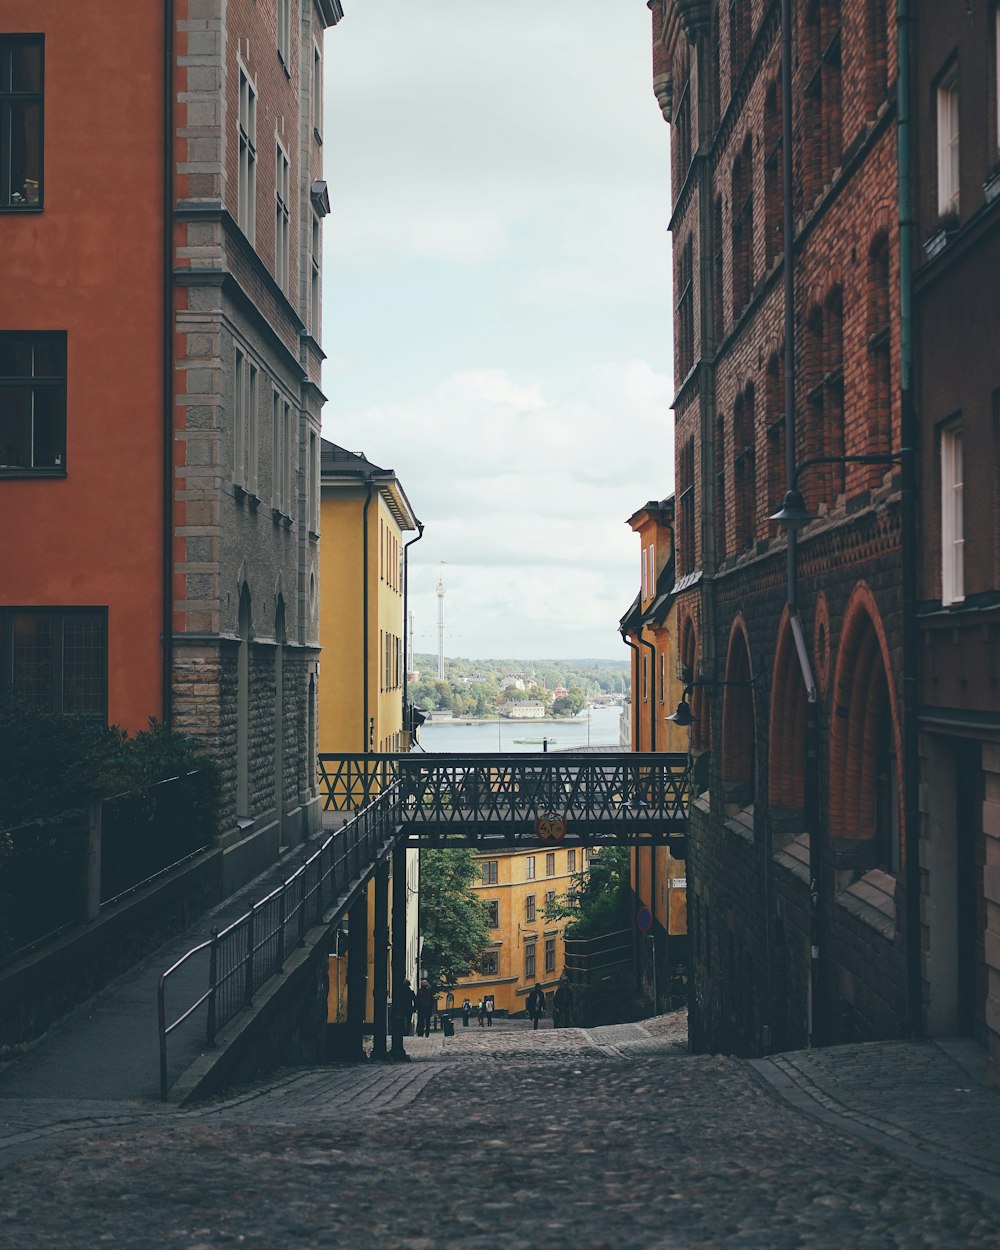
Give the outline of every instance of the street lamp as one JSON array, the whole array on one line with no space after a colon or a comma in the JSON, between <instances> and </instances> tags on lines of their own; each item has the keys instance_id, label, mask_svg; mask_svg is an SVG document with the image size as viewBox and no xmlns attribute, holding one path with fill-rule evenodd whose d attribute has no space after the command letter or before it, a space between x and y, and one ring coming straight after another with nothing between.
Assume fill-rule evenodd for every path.
<instances>
[{"instance_id":1,"label":"street lamp","mask_svg":"<svg viewBox=\"0 0 1000 1250\"><path fill-rule=\"evenodd\" d=\"M803 496L798 487L799 476L807 469L819 465L859 463L867 465L886 464L902 461L902 453L872 453L868 454L833 456L822 456L810 458L793 468L789 485L781 509L767 518L791 531L800 529L812 521L818 519L817 515L808 512Z\"/></svg>"},{"instance_id":2,"label":"street lamp","mask_svg":"<svg viewBox=\"0 0 1000 1250\"><path fill-rule=\"evenodd\" d=\"M757 684L765 675L763 669L750 679L721 680L700 678L694 678L686 668L681 672L681 679L684 683L682 695L675 712L665 718L681 727L689 727L699 719L693 714L688 697L694 688L751 687Z\"/></svg>"}]
</instances>

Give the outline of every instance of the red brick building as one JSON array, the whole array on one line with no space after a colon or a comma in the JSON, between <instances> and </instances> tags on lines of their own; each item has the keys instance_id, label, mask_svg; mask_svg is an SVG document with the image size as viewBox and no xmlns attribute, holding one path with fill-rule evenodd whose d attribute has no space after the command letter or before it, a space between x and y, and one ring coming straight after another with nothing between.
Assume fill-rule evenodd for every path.
<instances>
[{"instance_id":1,"label":"red brick building","mask_svg":"<svg viewBox=\"0 0 1000 1250\"><path fill-rule=\"evenodd\" d=\"M913 153L915 222L913 260L915 390L920 421L921 519L919 610L920 634L920 858L922 882L921 970L926 1026L931 1033L971 1034L988 1044L993 1079L1000 1075L1000 351L1000 9L996 4L924 3L914 4Z\"/></svg>"},{"instance_id":2,"label":"red brick building","mask_svg":"<svg viewBox=\"0 0 1000 1250\"><path fill-rule=\"evenodd\" d=\"M227 885L252 875L284 844L319 823L315 773L318 604L321 221L329 206L322 174L323 33L343 16L339 0L111 0L93 7L67 0L9 0L0 11L0 244L5 278L0 306L0 685L57 711L100 716L135 731L152 715L203 738L219 758L223 775L222 841Z\"/></svg>"},{"instance_id":3,"label":"red brick building","mask_svg":"<svg viewBox=\"0 0 1000 1250\"><path fill-rule=\"evenodd\" d=\"M692 748L707 766L708 788L693 804L687 890L693 983L690 1025L693 1046L751 1054L805 1043L891 1036L915 1023L915 941L912 837L913 777L905 776L903 577L905 564L900 463L903 412L900 367L895 4L890 0L812 0L792 5L791 240L785 238L780 4L775 0L652 0L655 93L671 129L677 521L677 636L691 682ZM794 444L786 448L786 260L793 257L791 330ZM793 484L814 518L793 536L769 520Z\"/></svg>"}]
</instances>

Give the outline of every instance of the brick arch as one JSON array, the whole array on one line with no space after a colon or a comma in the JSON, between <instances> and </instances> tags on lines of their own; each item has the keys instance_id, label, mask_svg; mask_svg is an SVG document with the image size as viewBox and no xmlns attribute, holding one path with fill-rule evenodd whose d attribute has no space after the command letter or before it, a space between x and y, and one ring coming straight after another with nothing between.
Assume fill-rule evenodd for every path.
<instances>
[{"instance_id":1,"label":"brick arch","mask_svg":"<svg viewBox=\"0 0 1000 1250\"><path fill-rule=\"evenodd\" d=\"M884 627L875 597L866 583L857 584L844 617L834 676L829 771L831 837L874 841L880 741L890 732L897 759L901 758L899 708L890 675L892 671Z\"/></svg>"},{"instance_id":2,"label":"brick arch","mask_svg":"<svg viewBox=\"0 0 1000 1250\"><path fill-rule=\"evenodd\" d=\"M805 747L807 703L805 686L798 659L787 606L779 625L770 704L768 775L769 805L788 809L805 810Z\"/></svg>"},{"instance_id":3,"label":"brick arch","mask_svg":"<svg viewBox=\"0 0 1000 1250\"><path fill-rule=\"evenodd\" d=\"M724 687L722 730L722 777L729 799L744 805L755 801L756 743L752 672L748 636L741 616L736 616L731 629L726 662L725 681L735 683Z\"/></svg>"}]
</instances>

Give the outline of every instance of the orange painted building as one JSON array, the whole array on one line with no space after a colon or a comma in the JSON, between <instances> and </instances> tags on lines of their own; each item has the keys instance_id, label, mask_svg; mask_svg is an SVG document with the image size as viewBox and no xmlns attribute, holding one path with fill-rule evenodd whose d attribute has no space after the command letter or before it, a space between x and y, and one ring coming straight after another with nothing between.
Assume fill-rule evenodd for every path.
<instances>
[{"instance_id":1,"label":"orange painted building","mask_svg":"<svg viewBox=\"0 0 1000 1250\"><path fill-rule=\"evenodd\" d=\"M6 0L0 12L0 389L0 686L53 711L97 716L135 732L154 717L200 739L220 764L223 885L236 887L320 824L320 800L316 778L319 660L319 512L322 222L330 207L323 169L324 34L343 17L339 0L109 0L88 7L73 0Z\"/></svg>"}]
</instances>

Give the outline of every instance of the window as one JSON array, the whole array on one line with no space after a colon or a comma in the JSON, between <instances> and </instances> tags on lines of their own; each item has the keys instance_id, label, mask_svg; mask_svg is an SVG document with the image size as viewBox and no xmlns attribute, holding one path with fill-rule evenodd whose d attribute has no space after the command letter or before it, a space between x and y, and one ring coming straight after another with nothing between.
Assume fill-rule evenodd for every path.
<instances>
[{"instance_id":1,"label":"window","mask_svg":"<svg viewBox=\"0 0 1000 1250\"><path fill-rule=\"evenodd\" d=\"M482 871L482 885L488 885L497 884L498 878L498 861L493 860L482 861L481 869Z\"/></svg>"},{"instance_id":2,"label":"window","mask_svg":"<svg viewBox=\"0 0 1000 1250\"><path fill-rule=\"evenodd\" d=\"M284 454L283 461L283 470L284 478L282 487L283 497L283 511L285 516L291 517L294 505L293 488L296 444L295 439L295 433L292 422L290 405L282 400L281 423L281 435Z\"/></svg>"},{"instance_id":3,"label":"window","mask_svg":"<svg viewBox=\"0 0 1000 1250\"><path fill-rule=\"evenodd\" d=\"M696 537L694 471L694 440L690 437L682 448L678 461L679 491L678 495L679 509L678 534L679 544L678 575L683 575L693 571L696 565Z\"/></svg>"},{"instance_id":4,"label":"window","mask_svg":"<svg viewBox=\"0 0 1000 1250\"><path fill-rule=\"evenodd\" d=\"M551 876L555 875L555 852L546 852L545 863L546 876Z\"/></svg>"},{"instance_id":5,"label":"window","mask_svg":"<svg viewBox=\"0 0 1000 1250\"><path fill-rule=\"evenodd\" d=\"M482 976L496 976L498 973L498 954L494 951L484 953L480 956L479 963L479 971Z\"/></svg>"},{"instance_id":6,"label":"window","mask_svg":"<svg viewBox=\"0 0 1000 1250\"><path fill-rule=\"evenodd\" d=\"M283 494L285 449L282 439L281 410L281 401L277 391L272 391L272 487L271 498L272 508L277 515L283 511Z\"/></svg>"},{"instance_id":7,"label":"window","mask_svg":"<svg viewBox=\"0 0 1000 1250\"><path fill-rule=\"evenodd\" d=\"M0 691L8 691L46 712L106 717L107 707L107 614L104 608L59 609L49 608L0 608Z\"/></svg>"},{"instance_id":8,"label":"window","mask_svg":"<svg viewBox=\"0 0 1000 1250\"><path fill-rule=\"evenodd\" d=\"M536 977L536 942L530 942L525 944L525 979L533 979Z\"/></svg>"},{"instance_id":9,"label":"window","mask_svg":"<svg viewBox=\"0 0 1000 1250\"><path fill-rule=\"evenodd\" d=\"M556 941L555 937L547 937L545 940L544 955L545 963L545 973L550 974L554 973L556 969Z\"/></svg>"},{"instance_id":10,"label":"window","mask_svg":"<svg viewBox=\"0 0 1000 1250\"><path fill-rule=\"evenodd\" d=\"M258 370L248 362L242 351L236 348L234 366L234 459L233 482L251 495L255 495L257 488L258 458L257 395Z\"/></svg>"},{"instance_id":11,"label":"window","mask_svg":"<svg viewBox=\"0 0 1000 1250\"><path fill-rule=\"evenodd\" d=\"M545 906L547 914L555 906L556 894L556 890L548 890L545 894Z\"/></svg>"},{"instance_id":12,"label":"window","mask_svg":"<svg viewBox=\"0 0 1000 1250\"><path fill-rule=\"evenodd\" d=\"M957 72L952 71L937 88L937 151L938 209L939 217L959 212L959 88Z\"/></svg>"},{"instance_id":13,"label":"window","mask_svg":"<svg viewBox=\"0 0 1000 1250\"><path fill-rule=\"evenodd\" d=\"M312 121L314 136L319 140L322 133L322 56L319 46L314 43L313 48L312 93Z\"/></svg>"},{"instance_id":14,"label":"window","mask_svg":"<svg viewBox=\"0 0 1000 1250\"><path fill-rule=\"evenodd\" d=\"M676 371L676 380L679 384L694 365L695 345L693 244L690 235L680 250L676 288L678 295L677 303L676 336L678 369Z\"/></svg>"},{"instance_id":15,"label":"window","mask_svg":"<svg viewBox=\"0 0 1000 1250\"><path fill-rule=\"evenodd\" d=\"M666 653L660 650L659 657L660 662L659 669L659 701L661 705L665 703L665 669Z\"/></svg>"},{"instance_id":16,"label":"window","mask_svg":"<svg viewBox=\"0 0 1000 1250\"><path fill-rule=\"evenodd\" d=\"M576 872L576 848L567 850L567 872Z\"/></svg>"},{"instance_id":17,"label":"window","mask_svg":"<svg viewBox=\"0 0 1000 1250\"><path fill-rule=\"evenodd\" d=\"M67 337L65 332L34 332L0 332L0 474L65 476L66 443L65 422L66 390Z\"/></svg>"},{"instance_id":18,"label":"window","mask_svg":"<svg viewBox=\"0 0 1000 1250\"><path fill-rule=\"evenodd\" d=\"M291 0L277 0L276 35L276 45L278 55L286 71L290 64L290 18Z\"/></svg>"},{"instance_id":19,"label":"window","mask_svg":"<svg viewBox=\"0 0 1000 1250\"><path fill-rule=\"evenodd\" d=\"M320 241L321 235L319 218L313 213L311 232L310 310L310 327L313 339L319 340L320 334L321 285L320 252Z\"/></svg>"},{"instance_id":20,"label":"window","mask_svg":"<svg viewBox=\"0 0 1000 1250\"><path fill-rule=\"evenodd\" d=\"M486 905L488 910L487 922L489 928L495 929L499 927L499 900L488 900Z\"/></svg>"},{"instance_id":21,"label":"window","mask_svg":"<svg viewBox=\"0 0 1000 1250\"><path fill-rule=\"evenodd\" d=\"M536 918L536 904L535 895L527 895L525 901L525 919L528 924L534 923Z\"/></svg>"},{"instance_id":22,"label":"window","mask_svg":"<svg viewBox=\"0 0 1000 1250\"><path fill-rule=\"evenodd\" d=\"M0 209L35 210L42 208L43 86L44 35L5 35L0 37Z\"/></svg>"},{"instance_id":23,"label":"window","mask_svg":"<svg viewBox=\"0 0 1000 1250\"><path fill-rule=\"evenodd\" d=\"M941 431L941 532L942 554L942 605L964 601L964 550L963 487L963 455L961 426L953 425Z\"/></svg>"},{"instance_id":24,"label":"window","mask_svg":"<svg viewBox=\"0 0 1000 1250\"><path fill-rule=\"evenodd\" d=\"M281 289L287 293L289 280L289 253L290 243L289 216L289 160L280 143L276 142L275 207L275 279Z\"/></svg>"},{"instance_id":25,"label":"window","mask_svg":"<svg viewBox=\"0 0 1000 1250\"><path fill-rule=\"evenodd\" d=\"M644 652L642 656L641 683L643 702L648 701L648 653Z\"/></svg>"},{"instance_id":26,"label":"window","mask_svg":"<svg viewBox=\"0 0 1000 1250\"><path fill-rule=\"evenodd\" d=\"M309 432L309 445L310 449L308 466L310 474L308 505L308 527L311 534L318 537L319 531L319 493L320 471L320 454L319 441L314 431Z\"/></svg>"},{"instance_id":27,"label":"window","mask_svg":"<svg viewBox=\"0 0 1000 1250\"><path fill-rule=\"evenodd\" d=\"M255 241L256 171L256 91L241 67L239 75L239 113L238 118L239 140L238 213L238 224L251 243Z\"/></svg>"},{"instance_id":28,"label":"window","mask_svg":"<svg viewBox=\"0 0 1000 1250\"><path fill-rule=\"evenodd\" d=\"M535 879L536 871L535 856L527 856L525 860L525 880L529 881Z\"/></svg>"}]
</instances>

